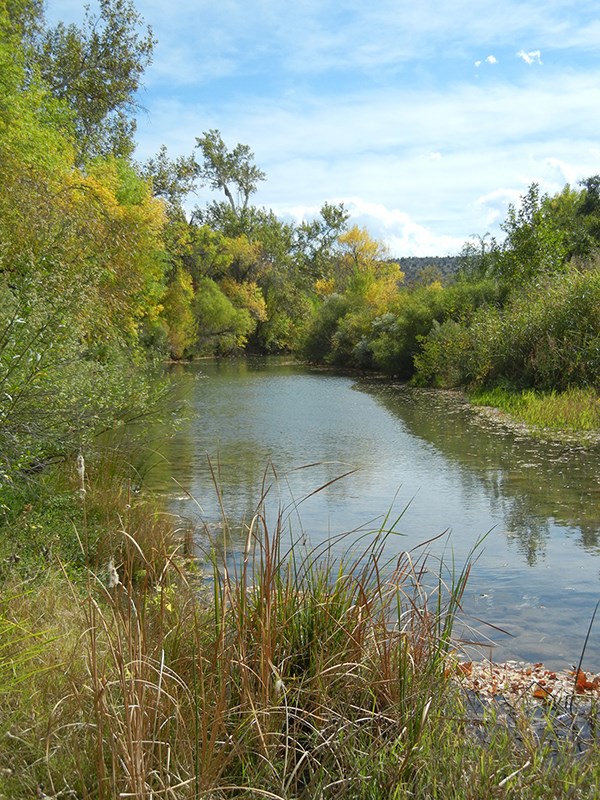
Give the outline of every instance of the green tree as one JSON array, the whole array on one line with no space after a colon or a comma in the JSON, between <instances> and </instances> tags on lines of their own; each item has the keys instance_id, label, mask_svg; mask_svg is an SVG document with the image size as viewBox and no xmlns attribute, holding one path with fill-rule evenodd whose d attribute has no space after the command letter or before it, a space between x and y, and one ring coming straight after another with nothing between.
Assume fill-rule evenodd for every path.
<instances>
[{"instance_id":1,"label":"green tree","mask_svg":"<svg viewBox=\"0 0 600 800\"><path fill-rule=\"evenodd\" d=\"M583 230L575 248L575 255L584 258L591 256L600 246L600 175L596 175L580 181L580 184L583 188L576 211L577 222L583 222Z\"/></svg>"},{"instance_id":2,"label":"green tree","mask_svg":"<svg viewBox=\"0 0 600 800\"><path fill-rule=\"evenodd\" d=\"M570 257L569 238L567 231L557 224L551 201L547 195L540 195L538 184L532 184L527 192L522 198L519 206L509 206L507 217L502 226L506 236L501 255L495 260L493 268L496 276L507 285L518 288L530 282L537 276L543 274L551 274L564 270Z\"/></svg>"},{"instance_id":3,"label":"green tree","mask_svg":"<svg viewBox=\"0 0 600 800\"><path fill-rule=\"evenodd\" d=\"M141 174L151 182L153 195L162 198L168 205L169 215L178 220L181 216L183 200L195 189L197 178L197 166L193 156L183 156L173 159L169 158L166 146L162 145L155 157L147 160L141 169Z\"/></svg>"},{"instance_id":4,"label":"green tree","mask_svg":"<svg viewBox=\"0 0 600 800\"><path fill-rule=\"evenodd\" d=\"M194 293L191 278L184 270L178 268L163 297L163 317L167 324L167 339L170 355L175 359L182 359L191 349L195 345L197 338L197 323L193 309Z\"/></svg>"},{"instance_id":5,"label":"green tree","mask_svg":"<svg viewBox=\"0 0 600 800\"><path fill-rule=\"evenodd\" d=\"M82 27L60 23L54 28L45 30L37 40L35 64L54 97L65 102L73 112L79 161L83 162L95 155L130 156L134 148L133 136L137 125L133 114L137 107L135 96L146 68L151 62L155 41L149 27L142 31L142 21L131 0L99 0L99 13L95 15L87 5Z\"/></svg>"},{"instance_id":6,"label":"green tree","mask_svg":"<svg viewBox=\"0 0 600 800\"><path fill-rule=\"evenodd\" d=\"M69 127L72 113L65 102L52 95L33 69L26 22L16 24L3 5L0 9L0 80L4 94L0 100L0 415L0 470L6 476L85 446L98 431L144 412L151 396L142 372L143 357L138 344L141 326L158 315L163 287L164 256L162 251L163 203L151 197L149 186L128 161L121 159L94 159L84 172L76 168L76 151ZM34 12L27 16L27 3L23 3L25 19L36 19Z\"/></svg>"},{"instance_id":7,"label":"green tree","mask_svg":"<svg viewBox=\"0 0 600 800\"><path fill-rule=\"evenodd\" d=\"M497 262L501 254L501 250L495 238L487 233L482 236L474 234L469 241L465 243L458 256L461 274L469 280L479 280L497 273Z\"/></svg>"},{"instance_id":8,"label":"green tree","mask_svg":"<svg viewBox=\"0 0 600 800\"><path fill-rule=\"evenodd\" d=\"M212 202L204 212L198 211L196 217L229 235L235 235L248 232L248 226L251 220L250 197L257 191L258 183L265 179L265 175L254 163L254 155L248 145L238 143L231 151L227 148L219 131L213 128L196 139L198 148L202 154L202 162L197 165L197 174L202 184L207 185L214 190L223 192L226 198L225 202Z\"/></svg>"},{"instance_id":9,"label":"green tree","mask_svg":"<svg viewBox=\"0 0 600 800\"><path fill-rule=\"evenodd\" d=\"M338 244L340 235L346 231L349 214L342 204L335 204L324 203L320 210L319 216L312 220L304 221L294 229L293 250L306 286L318 280L331 278L332 267L334 262L334 254Z\"/></svg>"},{"instance_id":10,"label":"green tree","mask_svg":"<svg viewBox=\"0 0 600 800\"><path fill-rule=\"evenodd\" d=\"M247 308L239 308L225 295L216 282L208 278L203 278L200 282L194 304L194 311L198 326L199 348L201 352L226 355L244 347L250 334L255 326L255 321Z\"/></svg>"}]
</instances>

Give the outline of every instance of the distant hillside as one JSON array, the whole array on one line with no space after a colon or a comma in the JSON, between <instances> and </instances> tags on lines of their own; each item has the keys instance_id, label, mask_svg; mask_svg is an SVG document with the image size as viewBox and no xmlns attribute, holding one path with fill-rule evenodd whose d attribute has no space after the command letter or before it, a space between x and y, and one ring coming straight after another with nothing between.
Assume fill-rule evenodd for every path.
<instances>
[{"instance_id":1,"label":"distant hillside","mask_svg":"<svg viewBox=\"0 0 600 800\"><path fill-rule=\"evenodd\" d=\"M429 283L437 279L444 283L454 276L460 267L460 258L457 256L437 256L433 257L409 257L397 258L391 259L398 263L405 274L405 283L408 284L418 282Z\"/></svg>"}]
</instances>

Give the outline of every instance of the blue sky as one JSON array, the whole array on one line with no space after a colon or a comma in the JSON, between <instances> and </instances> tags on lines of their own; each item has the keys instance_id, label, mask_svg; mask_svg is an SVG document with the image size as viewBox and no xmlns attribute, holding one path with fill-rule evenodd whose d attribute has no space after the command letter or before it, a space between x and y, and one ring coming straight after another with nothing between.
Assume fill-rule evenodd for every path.
<instances>
[{"instance_id":1,"label":"blue sky","mask_svg":"<svg viewBox=\"0 0 600 800\"><path fill-rule=\"evenodd\" d=\"M197 135L217 127L228 145L248 144L268 178L254 198L257 204L273 209L279 216L299 219L315 215L323 202L344 202L355 222L386 242L394 256L455 254L471 235L496 234L510 202L517 202L533 181L550 194L600 171L600 5L597 0L570 2L550 0L300 0L137 0L136 7L158 40L152 65L147 71L139 101L146 110L138 116L138 157L144 161L165 144L172 156L192 153ZM48 0L48 21L81 21L83 4L73 0ZM205 188L190 203L203 205L212 195Z\"/></svg>"}]
</instances>

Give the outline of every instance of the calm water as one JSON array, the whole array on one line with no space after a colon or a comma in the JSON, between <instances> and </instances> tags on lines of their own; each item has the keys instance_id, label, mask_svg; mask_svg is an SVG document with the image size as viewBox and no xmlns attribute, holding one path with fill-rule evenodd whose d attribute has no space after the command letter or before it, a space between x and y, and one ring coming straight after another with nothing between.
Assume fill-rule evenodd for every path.
<instances>
[{"instance_id":1,"label":"calm water","mask_svg":"<svg viewBox=\"0 0 600 800\"><path fill-rule=\"evenodd\" d=\"M267 505L274 516L281 508L295 534L315 544L348 531L375 531L391 510L390 520L400 516L385 552L391 558L446 530L448 534L432 545L433 552L461 565L476 541L487 533L467 588L465 610L472 616L507 630L502 634L471 619L477 637L492 637L495 647L479 651L496 659L542 660L555 669L577 662L600 591L600 448L588 451L556 444L545 444L484 424L458 398L424 390L412 390L385 382L318 372L279 360L258 359L199 363L172 370L181 396L188 401L188 418L171 440L160 439L145 481L153 488L165 492L174 511L212 525L221 519L212 473L217 473L224 506L233 531L252 516L266 487L269 491ZM600 670L600 616L588 644L585 666ZM234 533L226 545L232 552L244 546ZM216 539L224 535L214 526Z\"/></svg>"}]
</instances>

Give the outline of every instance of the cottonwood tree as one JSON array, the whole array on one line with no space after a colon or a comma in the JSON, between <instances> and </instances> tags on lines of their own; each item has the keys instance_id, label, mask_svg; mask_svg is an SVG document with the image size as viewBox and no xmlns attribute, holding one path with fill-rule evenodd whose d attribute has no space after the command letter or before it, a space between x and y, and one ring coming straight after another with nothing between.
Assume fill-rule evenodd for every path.
<instances>
[{"instance_id":1,"label":"cottonwood tree","mask_svg":"<svg viewBox=\"0 0 600 800\"><path fill-rule=\"evenodd\" d=\"M266 179L265 173L254 164L254 155L248 145L238 143L231 151L227 148L219 131L212 129L196 139L198 148L202 154L202 163L197 164L197 175L203 185L207 185L214 190L223 192L227 201L213 201L204 211L196 210L196 217L229 235L237 235L247 233L255 215L249 205L250 197L257 191L258 183Z\"/></svg>"},{"instance_id":2,"label":"cottonwood tree","mask_svg":"<svg viewBox=\"0 0 600 800\"><path fill-rule=\"evenodd\" d=\"M43 79L53 95L67 104L72 111L80 163L95 156L109 154L128 157L133 153L136 124L133 114L137 109L136 94L140 87L144 71L151 62L155 40L149 27L143 28L142 21L131 0L100 0L97 15L87 5L82 27L60 23L56 27L45 30L37 39L37 66Z\"/></svg>"},{"instance_id":3,"label":"cottonwood tree","mask_svg":"<svg viewBox=\"0 0 600 800\"><path fill-rule=\"evenodd\" d=\"M113 423L143 413L152 392L137 367L143 360L139 340L143 328L156 324L164 291L163 204L151 196L148 183L127 159L99 156L79 170L70 121L73 115L66 102L53 95L33 65L26 0L15 0L9 7L23 6L23 23L10 18L5 5L0 4L0 202L0 489L3 475L9 476L78 450Z\"/></svg>"},{"instance_id":4,"label":"cottonwood tree","mask_svg":"<svg viewBox=\"0 0 600 800\"><path fill-rule=\"evenodd\" d=\"M166 146L162 144L157 155L147 160L141 168L141 174L151 181L153 195L162 198L167 203L170 215L177 217L181 216L183 200L196 189L197 178L197 166L193 156L181 156L173 159L169 157Z\"/></svg>"}]
</instances>

